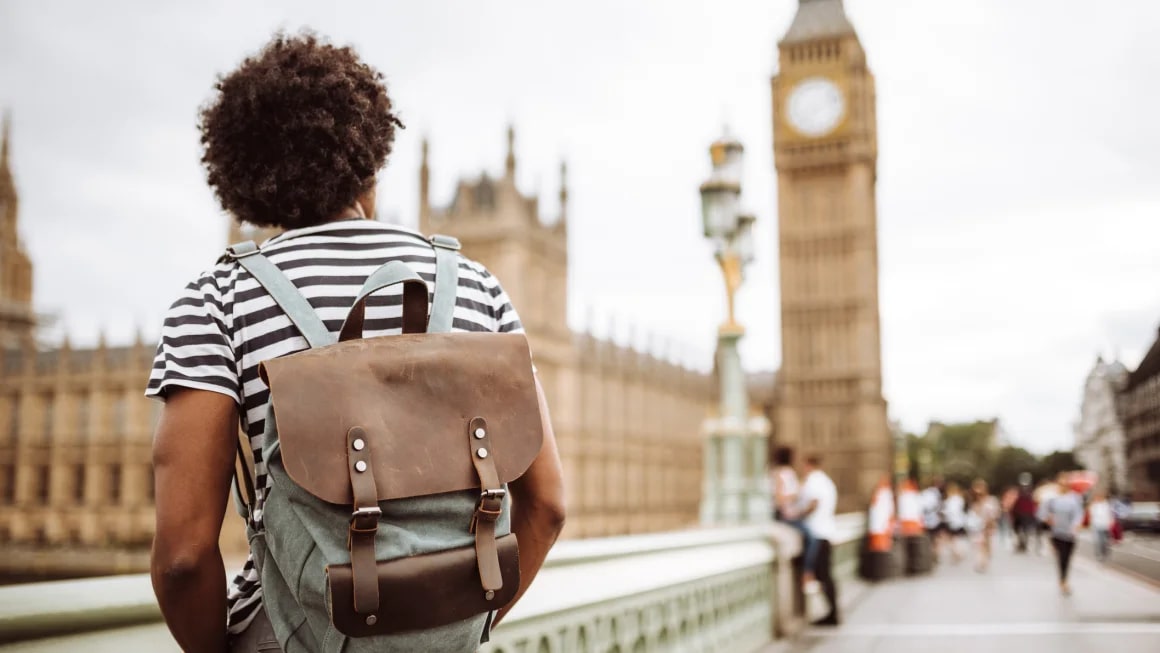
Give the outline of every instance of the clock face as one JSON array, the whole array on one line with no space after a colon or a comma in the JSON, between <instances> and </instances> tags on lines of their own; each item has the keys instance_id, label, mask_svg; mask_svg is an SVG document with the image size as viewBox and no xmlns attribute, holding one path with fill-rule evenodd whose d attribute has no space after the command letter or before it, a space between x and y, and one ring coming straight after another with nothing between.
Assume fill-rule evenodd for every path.
<instances>
[{"instance_id":1,"label":"clock face","mask_svg":"<svg viewBox=\"0 0 1160 653\"><path fill-rule=\"evenodd\" d=\"M830 80L824 77L817 76L805 79L792 88L786 103L786 110L789 123L797 132L810 137L820 137L830 132L839 124L845 113L845 102L841 90Z\"/></svg>"}]
</instances>

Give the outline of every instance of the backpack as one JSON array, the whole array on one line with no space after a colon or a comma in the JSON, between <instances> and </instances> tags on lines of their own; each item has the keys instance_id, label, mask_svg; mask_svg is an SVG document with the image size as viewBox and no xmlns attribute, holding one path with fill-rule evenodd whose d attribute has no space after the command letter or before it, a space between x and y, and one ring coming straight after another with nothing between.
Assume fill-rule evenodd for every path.
<instances>
[{"instance_id":1,"label":"backpack","mask_svg":"<svg viewBox=\"0 0 1160 653\"><path fill-rule=\"evenodd\" d=\"M310 349L260 363L259 374L270 390L261 455L272 481L260 515L254 515L252 482L239 441L242 473L235 477L235 491L262 586L264 607L284 653L355 653L365 651L473 651L487 638L493 612L513 599L520 585L518 543L511 531L507 483L523 475L540 450L542 427L528 343L521 333L451 333L458 283L458 240L435 235L436 275L428 320L428 286L411 268L399 261L388 262L366 278L336 340L292 282L249 241L229 247L222 260L234 260L265 288L310 344ZM362 339L365 302L372 293L402 283L403 335ZM248 499L241 499L241 482L245 482Z\"/></svg>"}]
</instances>

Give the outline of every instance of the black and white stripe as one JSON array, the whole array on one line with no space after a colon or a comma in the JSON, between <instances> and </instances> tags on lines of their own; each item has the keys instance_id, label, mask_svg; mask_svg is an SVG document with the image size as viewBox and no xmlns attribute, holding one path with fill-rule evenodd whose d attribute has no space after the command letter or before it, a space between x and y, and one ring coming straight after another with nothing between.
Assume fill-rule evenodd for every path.
<instances>
[{"instance_id":1,"label":"black and white stripe","mask_svg":"<svg viewBox=\"0 0 1160 653\"><path fill-rule=\"evenodd\" d=\"M256 497L255 520L260 523L268 479L261 451L268 390L258 376L258 363L309 348L305 339L255 279L233 261L220 263L187 286L168 313L145 394L163 399L169 387L175 386L219 392L235 399L241 407L241 421L254 453ZM433 249L418 232L369 220L352 220L287 232L266 242L260 249L294 284L336 336L361 285L372 271L390 260L404 261L433 288L436 267ZM522 332L520 320L501 284L482 265L461 256L453 331ZM260 604L261 590L253 560L248 560L231 585L228 596L230 632L243 631ZM393 288L373 295L367 303L363 335L370 337L402 332L402 288Z\"/></svg>"}]
</instances>

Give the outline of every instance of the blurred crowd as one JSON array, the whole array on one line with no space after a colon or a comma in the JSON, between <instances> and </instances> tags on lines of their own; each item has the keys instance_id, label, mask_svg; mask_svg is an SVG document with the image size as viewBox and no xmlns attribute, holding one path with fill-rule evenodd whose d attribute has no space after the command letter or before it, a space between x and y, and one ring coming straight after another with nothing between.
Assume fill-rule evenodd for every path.
<instances>
[{"instance_id":1,"label":"blurred crowd","mask_svg":"<svg viewBox=\"0 0 1160 653\"><path fill-rule=\"evenodd\" d=\"M1060 590L1069 595L1068 572L1079 531L1086 527L1094 534L1097 558L1106 561L1112 543L1122 538L1122 521L1130 512L1130 504L1121 496L1108 497L1108 492L1097 486L1094 475L1081 472L1065 472L1052 479L1044 479L1034 486L1030 474L1023 474L1016 486L1004 488L996 496L990 493L987 483L980 479L965 487L936 477L929 482L921 493L924 526L932 540L936 562L948 555L951 563L958 563L968 556L972 557L977 571L986 572L990 560L992 539L998 533L1000 543L1018 553L1044 554L1049 543L1058 560Z\"/></svg>"}]
</instances>

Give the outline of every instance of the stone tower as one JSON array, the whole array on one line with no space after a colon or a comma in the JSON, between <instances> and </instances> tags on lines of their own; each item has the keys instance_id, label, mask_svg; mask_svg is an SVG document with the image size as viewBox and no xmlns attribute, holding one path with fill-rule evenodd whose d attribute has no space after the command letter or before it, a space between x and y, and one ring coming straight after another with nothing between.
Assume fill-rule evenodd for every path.
<instances>
[{"instance_id":1,"label":"stone tower","mask_svg":"<svg viewBox=\"0 0 1160 653\"><path fill-rule=\"evenodd\" d=\"M774 151L778 190L782 352L775 439L804 453L825 453L823 463L838 485L841 511L863 508L877 479L891 470L892 444L882 392L879 321L876 199L875 194L877 146L874 78L867 66L866 56L840 0L800 0L797 14L779 46L779 71L772 81Z\"/></svg>"},{"instance_id":2,"label":"stone tower","mask_svg":"<svg viewBox=\"0 0 1160 653\"><path fill-rule=\"evenodd\" d=\"M5 110L0 131L0 350L18 348L32 343L36 323L32 303L32 263L19 238L18 221L18 197L10 165L11 132L9 112Z\"/></svg>"},{"instance_id":3,"label":"stone tower","mask_svg":"<svg viewBox=\"0 0 1160 653\"><path fill-rule=\"evenodd\" d=\"M430 199L429 145L423 143L420 179L419 230L425 234L443 233L460 239L465 255L481 263L500 280L512 301L528 334L541 379L550 396L556 384L553 378L554 370L571 366L572 335L567 322L567 272L568 268L566 167L561 164L560 215L554 223L548 225L541 218L538 196L525 196L516 185L515 132L510 126L507 131L507 151L503 175L495 179L485 171L475 180L460 179L450 204L444 208L433 208Z\"/></svg>"}]
</instances>

